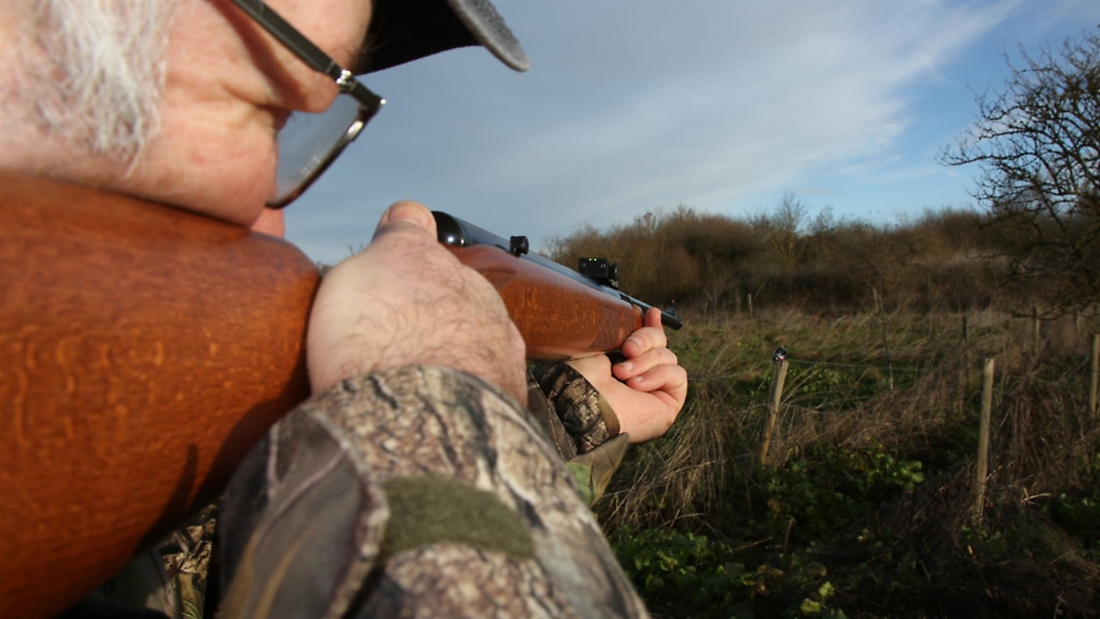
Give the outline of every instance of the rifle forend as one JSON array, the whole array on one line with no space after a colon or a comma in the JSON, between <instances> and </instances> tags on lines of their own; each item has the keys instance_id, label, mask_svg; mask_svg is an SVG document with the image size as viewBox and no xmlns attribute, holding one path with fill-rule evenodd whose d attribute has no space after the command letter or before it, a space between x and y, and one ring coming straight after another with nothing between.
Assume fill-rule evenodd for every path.
<instances>
[{"instance_id":1,"label":"rifle forend","mask_svg":"<svg viewBox=\"0 0 1100 619\"><path fill-rule=\"evenodd\" d=\"M527 346L527 357L533 361L559 360L618 350L629 335L642 326L642 315L652 306L538 254L528 252L527 238L519 236L506 240L458 218L435 211L439 240L462 262L485 276L502 297ZM662 324L674 330L683 325L678 316L662 311Z\"/></svg>"}]
</instances>

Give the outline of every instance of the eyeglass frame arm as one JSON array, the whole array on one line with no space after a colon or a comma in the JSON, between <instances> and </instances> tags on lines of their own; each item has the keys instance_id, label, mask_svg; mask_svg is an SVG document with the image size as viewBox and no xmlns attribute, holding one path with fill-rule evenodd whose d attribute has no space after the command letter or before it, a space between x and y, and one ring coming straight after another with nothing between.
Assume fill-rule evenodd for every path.
<instances>
[{"instance_id":1,"label":"eyeglass frame arm","mask_svg":"<svg viewBox=\"0 0 1100 619\"><path fill-rule=\"evenodd\" d=\"M235 4L300 59L313 69L327 75L333 79L341 91L352 95L364 105L377 109L384 104L384 99L372 92L356 79L354 73L342 67L271 8L261 0L231 0Z\"/></svg>"}]
</instances>

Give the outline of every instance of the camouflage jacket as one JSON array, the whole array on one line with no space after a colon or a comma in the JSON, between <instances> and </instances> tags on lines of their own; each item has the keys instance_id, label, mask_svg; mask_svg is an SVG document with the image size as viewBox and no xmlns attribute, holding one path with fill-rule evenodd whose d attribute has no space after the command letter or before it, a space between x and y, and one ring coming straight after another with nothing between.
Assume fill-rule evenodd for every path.
<instances>
[{"instance_id":1,"label":"camouflage jacket","mask_svg":"<svg viewBox=\"0 0 1100 619\"><path fill-rule=\"evenodd\" d=\"M303 404L277 424L246 458L232 480L223 501L219 529L222 548L222 617L442 617L576 617L647 616L586 503L599 495L626 448L628 437L619 433L616 416L586 381L562 363L536 369L530 409L471 375L440 367L395 368L348 380Z\"/></svg>"}]
</instances>

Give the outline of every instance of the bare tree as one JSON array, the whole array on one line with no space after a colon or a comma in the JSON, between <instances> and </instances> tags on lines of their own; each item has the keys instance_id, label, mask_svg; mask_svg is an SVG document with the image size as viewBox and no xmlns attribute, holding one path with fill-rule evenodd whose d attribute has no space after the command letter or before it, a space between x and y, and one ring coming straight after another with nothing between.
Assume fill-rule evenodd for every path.
<instances>
[{"instance_id":1,"label":"bare tree","mask_svg":"<svg viewBox=\"0 0 1100 619\"><path fill-rule=\"evenodd\" d=\"M800 238L807 221L807 209L794 192L787 190L784 195L774 214L768 220L770 231L768 240L779 257L784 269L788 271L794 271L798 266L803 248Z\"/></svg>"},{"instance_id":2,"label":"bare tree","mask_svg":"<svg viewBox=\"0 0 1100 619\"><path fill-rule=\"evenodd\" d=\"M990 213L992 223L1003 235L1009 252L1012 281L1057 312L1096 307L1100 297L1100 35L1086 32L1081 40L1068 39L1056 53L1046 46L1033 56L1021 48L1023 67L1008 61L1011 72L1003 91L977 96L978 119L968 132L944 152L943 161L949 165L978 164L982 171L973 195Z\"/></svg>"}]
</instances>

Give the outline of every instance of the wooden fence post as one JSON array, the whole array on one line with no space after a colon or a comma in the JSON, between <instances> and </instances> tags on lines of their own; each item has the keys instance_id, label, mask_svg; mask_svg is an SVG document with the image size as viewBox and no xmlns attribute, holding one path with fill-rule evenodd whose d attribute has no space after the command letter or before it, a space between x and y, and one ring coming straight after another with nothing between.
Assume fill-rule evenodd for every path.
<instances>
[{"instance_id":1,"label":"wooden fence post","mask_svg":"<svg viewBox=\"0 0 1100 619\"><path fill-rule=\"evenodd\" d=\"M995 359L991 358L986 358L983 372L982 405L980 417L976 470L974 502L972 514L972 523L980 526L984 509L984 502L988 473L989 434L992 403L992 395Z\"/></svg>"},{"instance_id":2,"label":"wooden fence post","mask_svg":"<svg viewBox=\"0 0 1100 619\"><path fill-rule=\"evenodd\" d=\"M750 319L753 317L753 295L751 292L747 294L747 305L748 315Z\"/></svg>"},{"instance_id":3,"label":"wooden fence post","mask_svg":"<svg viewBox=\"0 0 1100 619\"><path fill-rule=\"evenodd\" d=\"M1100 333L1094 333L1092 342L1091 353L1091 370L1089 396L1089 408L1094 421L1097 419L1098 407L1098 375L1100 375Z\"/></svg>"},{"instance_id":4,"label":"wooden fence post","mask_svg":"<svg viewBox=\"0 0 1100 619\"><path fill-rule=\"evenodd\" d=\"M785 378L788 368L788 361L784 359L777 362L773 376L768 405L767 414L760 454L760 462L763 467L767 465L771 441L775 431Z\"/></svg>"}]
</instances>

